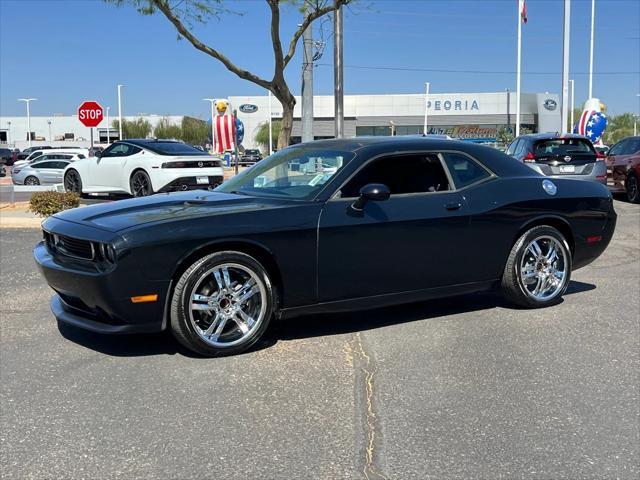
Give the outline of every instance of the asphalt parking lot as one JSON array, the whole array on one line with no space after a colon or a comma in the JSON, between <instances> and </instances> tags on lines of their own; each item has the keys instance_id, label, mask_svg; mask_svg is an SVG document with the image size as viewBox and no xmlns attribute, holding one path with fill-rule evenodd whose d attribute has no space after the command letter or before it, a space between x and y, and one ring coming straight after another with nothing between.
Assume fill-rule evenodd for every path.
<instances>
[{"instance_id":1,"label":"asphalt parking lot","mask_svg":"<svg viewBox=\"0 0 640 480\"><path fill-rule=\"evenodd\" d=\"M504 303L498 295L477 295L358 313L300 318L272 325L265 341L248 354L220 359L196 358L165 334L124 337L105 337L67 328L60 331L48 309L51 292L36 270L30 251L41 235L38 230L1 230L0 314L1 462L2 478L216 478L420 479L467 478L563 478L634 479L640 477L640 207L617 201L618 227L609 249L593 264L576 272L563 303L545 310L517 310Z\"/></svg>"}]
</instances>

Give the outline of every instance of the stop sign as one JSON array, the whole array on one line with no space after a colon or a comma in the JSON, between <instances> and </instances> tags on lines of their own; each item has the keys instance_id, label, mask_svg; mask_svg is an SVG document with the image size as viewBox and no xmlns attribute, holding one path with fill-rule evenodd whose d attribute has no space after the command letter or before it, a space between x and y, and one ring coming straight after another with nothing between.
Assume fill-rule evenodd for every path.
<instances>
[{"instance_id":1,"label":"stop sign","mask_svg":"<svg viewBox=\"0 0 640 480\"><path fill-rule=\"evenodd\" d=\"M103 119L103 109L97 102L93 101L85 101L79 106L78 111L78 117L81 122L87 127L94 127L98 126Z\"/></svg>"}]
</instances>

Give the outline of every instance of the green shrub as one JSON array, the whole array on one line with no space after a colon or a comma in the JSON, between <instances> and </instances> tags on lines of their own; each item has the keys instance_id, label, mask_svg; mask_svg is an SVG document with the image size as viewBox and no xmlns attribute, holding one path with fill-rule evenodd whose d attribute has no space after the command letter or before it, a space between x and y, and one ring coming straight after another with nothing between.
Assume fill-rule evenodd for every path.
<instances>
[{"instance_id":1,"label":"green shrub","mask_svg":"<svg viewBox=\"0 0 640 480\"><path fill-rule=\"evenodd\" d=\"M69 192L43 191L45 192L36 192L31 196L29 210L42 217L46 217L67 209L78 207L80 203L80 197L77 193Z\"/></svg>"}]
</instances>

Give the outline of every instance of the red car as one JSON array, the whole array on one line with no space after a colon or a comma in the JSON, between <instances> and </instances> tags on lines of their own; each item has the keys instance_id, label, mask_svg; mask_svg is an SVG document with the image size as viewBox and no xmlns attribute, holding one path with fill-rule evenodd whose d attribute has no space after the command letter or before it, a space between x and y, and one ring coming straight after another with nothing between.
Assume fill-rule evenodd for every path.
<instances>
[{"instance_id":1,"label":"red car","mask_svg":"<svg viewBox=\"0 0 640 480\"><path fill-rule=\"evenodd\" d=\"M639 186L640 178L640 136L634 136L625 138L614 145L609 151L606 159L607 167L607 184L611 192L616 193L626 193L628 200L633 203L640 203L640 190Z\"/></svg>"}]
</instances>

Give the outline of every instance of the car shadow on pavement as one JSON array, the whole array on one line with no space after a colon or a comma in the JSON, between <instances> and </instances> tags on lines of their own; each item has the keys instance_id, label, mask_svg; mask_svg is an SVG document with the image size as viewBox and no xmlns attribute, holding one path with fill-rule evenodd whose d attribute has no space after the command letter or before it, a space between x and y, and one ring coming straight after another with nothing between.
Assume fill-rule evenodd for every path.
<instances>
[{"instance_id":1,"label":"car shadow on pavement","mask_svg":"<svg viewBox=\"0 0 640 480\"><path fill-rule=\"evenodd\" d=\"M499 293L489 292L432 300L424 302L346 313L310 315L272 322L264 336L259 342L242 355L271 347L281 340L290 340L357 332L410 322L497 308L519 309L505 301ZM77 344L104 354L114 356L129 357L178 354L195 359L205 358L187 349L177 342L169 332L146 334L118 335L102 335L59 323L58 328L63 337ZM596 285L572 280L565 295L577 294L595 289Z\"/></svg>"},{"instance_id":2,"label":"car shadow on pavement","mask_svg":"<svg viewBox=\"0 0 640 480\"><path fill-rule=\"evenodd\" d=\"M299 317L274 322L265 336L274 336L275 341L280 340L289 340L357 332L421 320L425 320L465 313L491 309L499 307L514 310L521 310L525 309L507 302L499 292L486 292L431 300L418 303L407 304L362 311L343 313L310 315L303 318ZM595 290L596 285L577 281L571 281L564 296Z\"/></svg>"}]
</instances>

